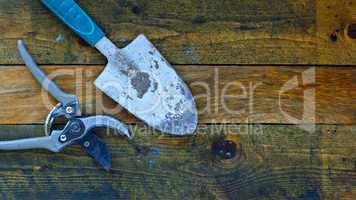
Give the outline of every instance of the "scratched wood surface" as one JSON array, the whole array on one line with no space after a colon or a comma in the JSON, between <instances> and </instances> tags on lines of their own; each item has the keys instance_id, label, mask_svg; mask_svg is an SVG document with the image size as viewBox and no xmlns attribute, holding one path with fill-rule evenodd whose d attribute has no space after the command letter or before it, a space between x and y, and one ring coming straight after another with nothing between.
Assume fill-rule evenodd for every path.
<instances>
[{"instance_id":1,"label":"scratched wood surface","mask_svg":"<svg viewBox=\"0 0 356 200\"><path fill-rule=\"evenodd\" d=\"M324 64L340 64L344 65L355 64L356 34L350 25L356 23L356 3L352 0L273 0L269 1L261 0L226 0L222 2L211 0L202 1L198 0L98 0L94 1L78 0L84 9L88 11L113 41L121 47L125 46L140 33L147 35L152 41L172 63L177 64ZM13 0L0 0L0 60L5 64L17 64L21 63L16 51L16 40L23 37L30 45L39 62L46 64L100 64L105 63L105 59L94 50L89 48L45 9L41 6L40 1Z\"/></svg>"},{"instance_id":2,"label":"scratched wood surface","mask_svg":"<svg viewBox=\"0 0 356 200\"><path fill-rule=\"evenodd\" d=\"M146 130L141 126L132 127L137 137L129 143L125 138L103 134L102 137L109 146L113 159L113 170L110 174L97 169L99 167L76 146L66 149L63 153L54 154L44 151L2 152L0 166L0 198L5 199L137 199L321 199L344 199L353 200L356 194L355 185L356 132L355 126L320 125L316 127L316 133L305 132L293 125L218 125L214 126L201 126L196 136L190 137L172 137L154 133ZM15 129L11 126L1 126L0 130L8 132L0 137L4 139L34 136L39 136L43 126L25 125ZM225 160L214 154L210 144L226 138L237 143L236 155L233 159ZM224 133L219 132L224 129Z\"/></svg>"},{"instance_id":3,"label":"scratched wood surface","mask_svg":"<svg viewBox=\"0 0 356 200\"><path fill-rule=\"evenodd\" d=\"M310 67L260 66L256 67L248 66L178 66L177 71L192 89L200 113L199 118L199 123L282 123L286 124L295 123L288 116L298 119L302 119L306 122L322 124L356 124L356 118L356 84L355 80L356 74L356 68L344 67L326 67L318 68ZM2 66L0 70L1 93L0 97L0 124L22 124L43 123L47 114L58 102L52 99L48 93L44 91L25 66ZM64 91L75 94L79 97L84 113L89 115L103 113L112 115L128 123L138 122L108 97L95 88L93 82L102 70L102 66L76 66L41 66L44 70ZM298 80L292 88L286 89L294 80ZM310 111L315 110L317 112L306 115Z\"/></svg>"},{"instance_id":4,"label":"scratched wood surface","mask_svg":"<svg viewBox=\"0 0 356 200\"><path fill-rule=\"evenodd\" d=\"M64 90L78 95L84 114L109 114L129 123L136 137L131 142L104 130L96 130L109 146L113 161L113 172L105 172L77 146L72 146L57 154L39 150L12 152L0 152L0 200L55 199L195 199L243 200L248 199L302 199L353 200L356 196L356 24L356 2L352 0L226 0L222 1L202 0L76 0L98 23L119 47L124 47L140 33L144 33L175 67L192 89L199 109L199 128L194 136L178 137L169 136L154 132L114 104L111 100L94 88L92 82L102 70L105 63L104 57L77 37L46 10L39 1L17 0L0 0L0 140L6 140L40 136L44 134L42 124L48 111L56 102L45 93L22 64L17 52L16 43L17 39L24 39L31 52L44 70ZM231 141L235 146L230 150L220 145L224 142ZM229 150L233 158L219 154Z\"/></svg>"}]
</instances>

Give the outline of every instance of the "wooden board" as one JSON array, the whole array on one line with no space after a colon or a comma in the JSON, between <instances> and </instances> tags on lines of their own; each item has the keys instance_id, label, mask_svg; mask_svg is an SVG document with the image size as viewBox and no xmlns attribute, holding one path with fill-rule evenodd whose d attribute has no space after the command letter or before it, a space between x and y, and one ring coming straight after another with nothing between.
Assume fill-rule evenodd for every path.
<instances>
[{"instance_id":1,"label":"wooden board","mask_svg":"<svg viewBox=\"0 0 356 200\"><path fill-rule=\"evenodd\" d=\"M293 125L201 125L197 135L188 137L170 137L151 132L140 126L132 126L136 136L133 141L129 142L124 138L102 134L103 139L109 146L113 161L113 171L109 173L103 171L77 146L70 147L61 153L54 154L43 151L0 152L0 198L5 199L46 199L51 198L62 199L205 199L331 199L353 200L356 194L356 130L354 126L338 126L326 125L318 126L315 133L306 132ZM43 126L0 126L0 140L4 139L40 136ZM229 140L236 144L236 156L231 159L226 160L213 153L213 144L221 140ZM225 130L223 134L219 134L219 130Z\"/></svg>"},{"instance_id":2,"label":"wooden board","mask_svg":"<svg viewBox=\"0 0 356 200\"><path fill-rule=\"evenodd\" d=\"M138 34L144 33L175 67L192 89L199 111L199 129L194 136L178 137L163 135L150 129L114 103L94 87L93 82L102 70L106 62L105 58L70 31L38 1L16 0L0 0L0 141L22 138L44 136L43 123L48 112L57 102L44 91L23 65L16 48L16 40L24 39L31 52L44 70L65 91L78 95L84 115L109 114L129 124L136 137L131 141L114 135L113 131L95 130L109 147L113 162L113 169L109 174L103 170L75 144L56 154L41 150L0 152L0 199L8 200L29 199L96 199L220 199L258 199L283 200L299 199L354 200L356 195L356 27L356 3L352 0L203 0L76 0L91 15L119 47L127 46ZM218 147L223 142L232 142L234 148L230 149ZM227 150L232 154L220 154Z\"/></svg>"},{"instance_id":3,"label":"wooden board","mask_svg":"<svg viewBox=\"0 0 356 200\"><path fill-rule=\"evenodd\" d=\"M304 123L349 124L356 124L355 82L356 68L336 68L328 67L320 68L298 67L270 67L220 66L216 67L208 66L178 66L177 70L192 88L198 106L200 123L280 123L289 124L294 123L299 124ZM57 103L43 90L24 66L5 66L0 68L0 111L0 124L21 124L42 123L50 109ZM89 115L102 113L113 115L122 120L129 123L137 122L115 103L96 89L93 82L103 68L99 66L43 66L45 73L52 77L64 91L78 95L85 114ZM292 83L296 83L295 88L287 89ZM311 111L315 108L315 114ZM294 117L297 121L292 120Z\"/></svg>"},{"instance_id":4,"label":"wooden board","mask_svg":"<svg viewBox=\"0 0 356 200\"><path fill-rule=\"evenodd\" d=\"M356 23L356 4L351 0L325 0L321 1L313 0L273 0L269 1L259 0L227 0L220 2L213 0L153 0L149 1L139 0L97 0L93 1L77 0L80 4L103 28L111 39L120 47L124 47L139 34L143 33L149 37L152 41L173 64L308 64L347 65L356 64L355 50L356 44L355 35L349 30L350 24ZM22 63L17 53L16 41L21 38L25 40L40 64L102 64L106 62L104 57L81 41L54 17L37 1L17 0L1 0L0 5L0 64L18 64Z\"/></svg>"}]
</instances>

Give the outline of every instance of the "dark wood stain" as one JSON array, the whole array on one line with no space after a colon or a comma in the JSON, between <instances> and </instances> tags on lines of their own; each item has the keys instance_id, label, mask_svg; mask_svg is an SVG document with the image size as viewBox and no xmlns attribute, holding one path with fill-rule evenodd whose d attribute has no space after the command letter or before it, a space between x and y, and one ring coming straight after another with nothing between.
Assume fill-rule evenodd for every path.
<instances>
[{"instance_id":1,"label":"dark wood stain","mask_svg":"<svg viewBox=\"0 0 356 200\"><path fill-rule=\"evenodd\" d=\"M353 23L349 25L347 33L350 38L355 39L356 39L356 23Z\"/></svg>"},{"instance_id":2,"label":"dark wood stain","mask_svg":"<svg viewBox=\"0 0 356 200\"><path fill-rule=\"evenodd\" d=\"M132 12L136 15L140 15L142 12L142 8L138 6L133 6L132 8Z\"/></svg>"},{"instance_id":3,"label":"dark wood stain","mask_svg":"<svg viewBox=\"0 0 356 200\"><path fill-rule=\"evenodd\" d=\"M338 38L338 36L336 32L335 32L330 35L330 39L332 42L336 42Z\"/></svg>"}]
</instances>

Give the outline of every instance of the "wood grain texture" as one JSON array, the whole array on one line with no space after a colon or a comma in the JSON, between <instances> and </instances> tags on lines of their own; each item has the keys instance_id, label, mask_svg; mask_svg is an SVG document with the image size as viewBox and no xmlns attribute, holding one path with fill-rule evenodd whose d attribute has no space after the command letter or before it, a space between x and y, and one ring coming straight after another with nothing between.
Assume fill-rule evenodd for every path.
<instances>
[{"instance_id":1,"label":"wood grain texture","mask_svg":"<svg viewBox=\"0 0 356 200\"><path fill-rule=\"evenodd\" d=\"M259 0L227 0L223 2L212 0L149 0L97 0L93 1L77 0L80 4L98 23L107 32L109 37L120 47L125 46L139 34L144 33L173 64L306 64L349 65L356 64L356 40L346 35L349 25L356 22L356 4L351 0L273 0L269 1ZM15 41L21 38L25 40L40 64L102 64L106 62L103 56L80 40L54 17L37 1L17 0L19 1L1 0L0 5L0 64L17 64L22 63L17 53Z\"/></svg>"},{"instance_id":2,"label":"wood grain texture","mask_svg":"<svg viewBox=\"0 0 356 200\"><path fill-rule=\"evenodd\" d=\"M355 87L356 68L341 68L326 67L320 68L298 67L268 67L220 66L216 67L208 66L180 66L176 68L183 78L191 87L198 106L200 123L268 123L301 124L305 123L342 124L355 124L356 120ZM5 66L0 68L0 119L0 124L21 124L42 123L50 109L57 103L43 90L24 66ZM98 66L42 66L46 74L53 78L64 91L76 94L79 98L84 113L88 115L97 114L110 114L130 124L137 121L111 100L95 88L93 82L104 67ZM292 121L293 117L301 121ZM315 108L315 113L311 111Z\"/></svg>"},{"instance_id":3,"label":"wood grain texture","mask_svg":"<svg viewBox=\"0 0 356 200\"><path fill-rule=\"evenodd\" d=\"M129 142L124 138L111 135L101 134L102 138L109 146L113 161L113 171L109 173L100 170L91 158L87 157L79 147L73 146L57 154L41 151L1 152L0 169L0 196L4 199L60 199L213 199L331 199L353 200L356 193L355 189L356 185L356 134L354 126L340 126L322 125L317 127L314 133L306 132L293 125L239 125L201 125L196 135L187 137L173 137L161 135L150 131L141 126L131 126L136 136L134 140ZM0 140L39 136L43 133L42 126L29 125L19 126L0 126L1 131ZM237 156L232 159L225 160L212 153L211 144L222 139L233 141L238 145Z\"/></svg>"},{"instance_id":4,"label":"wood grain texture","mask_svg":"<svg viewBox=\"0 0 356 200\"><path fill-rule=\"evenodd\" d=\"M76 145L72 146L57 154L39 150L12 152L0 152L0 200L55 199L61 200L74 199L99 200L116 199L227 199L291 200L297 199L354 200L356 195L356 67L356 35L349 27L356 27L356 2L352 0L203 0L76 0L91 15L119 47L127 45L139 34L144 33L175 67L192 89L199 109L199 128L194 136L178 137L163 135L149 129L95 88L93 82L102 70L106 61L104 57L77 37L37 1L17 0L0 0L0 141L21 138L41 136L45 133L42 125L48 112L57 102L44 91L23 65L16 48L16 40L24 39L31 52L44 70L65 91L78 95L84 115L109 114L129 124L135 135L134 140L128 141L107 130L95 130L109 147L113 162L113 169L109 174L103 170ZM216 143L226 140L236 144L236 155L231 159L224 159L217 154Z\"/></svg>"}]
</instances>

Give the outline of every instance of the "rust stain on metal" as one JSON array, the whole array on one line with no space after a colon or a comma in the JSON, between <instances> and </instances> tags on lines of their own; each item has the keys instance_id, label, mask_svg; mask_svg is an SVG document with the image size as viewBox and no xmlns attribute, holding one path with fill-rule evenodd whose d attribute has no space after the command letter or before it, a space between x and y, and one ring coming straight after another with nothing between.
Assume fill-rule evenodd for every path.
<instances>
[{"instance_id":1,"label":"rust stain on metal","mask_svg":"<svg viewBox=\"0 0 356 200\"><path fill-rule=\"evenodd\" d=\"M159 69L159 66L158 61L155 60L154 63L155 61L155 68L158 69Z\"/></svg>"},{"instance_id":2,"label":"rust stain on metal","mask_svg":"<svg viewBox=\"0 0 356 200\"><path fill-rule=\"evenodd\" d=\"M158 87L158 83L155 81L154 80L153 87L153 88L151 92L153 93L157 91Z\"/></svg>"},{"instance_id":3,"label":"rust stain on metal","mask_svg":"<svg viewBox=\"0 0 356 200\"><path fill-rule=\"evenodd\" d=\"M131 80L131 84L133 87L137 92L137 97L139 98L143 98L144 94L146 94L146 93L150 87L151 86L151 82L149 78L150 77L149 74L148 74L144 72L137 72Z\"/></svg>"}]
</instances>

